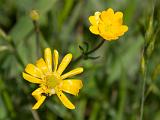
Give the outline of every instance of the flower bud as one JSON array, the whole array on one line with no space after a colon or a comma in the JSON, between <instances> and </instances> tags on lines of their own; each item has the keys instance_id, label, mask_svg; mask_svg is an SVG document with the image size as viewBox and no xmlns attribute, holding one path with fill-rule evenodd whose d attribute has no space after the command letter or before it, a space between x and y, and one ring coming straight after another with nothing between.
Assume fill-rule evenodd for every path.
<instances>
[{"instance_id":1,"label":"flower bud","mask_svg":"<svg viewBox=\"0 0 160 120\"><path fill-rule=\"evenodd\" d=\"M141 59L141 71L144 76L145 68L145 60L144 55Z\"/></svg>"},{"instance_id":2,"label":"flower bud","mask_svg":"<svg viewBox=\"0 0 160 120\"><path fill-rule=\"evenodd\" d=\"M36 10L32 10L30 13L30 16L33 21L38 21L39 19L39 14Z\"/></svg>"}]
</instances>

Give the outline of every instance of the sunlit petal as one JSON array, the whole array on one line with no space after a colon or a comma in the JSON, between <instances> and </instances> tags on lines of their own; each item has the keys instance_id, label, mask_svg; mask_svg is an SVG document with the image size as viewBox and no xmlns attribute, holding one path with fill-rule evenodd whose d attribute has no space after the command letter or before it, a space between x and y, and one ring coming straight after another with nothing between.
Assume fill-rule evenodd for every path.
<instances>
[{"instance_id":1,"label":"sunlit petal","mask_svg":"<svg viewBox=\"0 0 160 120\"><path fill-rule=\"evenodd\" d=\"M100 35L101 34L105 34L106 33L105 24L101 23L100 23L98 27Z\"/></svg>"},{"instance_id":2,"label":"sunlit petal","mask_svg":"<svg viewBox=\"0 0 160 120\"><path fill-rule=\"evenodd\" d=\"M63 79L74 76L75 75L79 74L83 72L83 68L81 67L74 69L62 75L61 78Z\"/></svg>"},{"instance_id":3,"label":"sunlit petal","mask_svg":"<svg viewBox=\"0 0 160 120\"><path fill-rule=\"evenodd\" d=\"M57 50L54 50L53 58L54 66L54 72L57 70L58 64L59 55Z\"/></svg>"},{"instance_id":4,"label":"sunlit petal","mask_svg":"<svg viewBox=\"0 0 160 120\"><path fill-rule=\"evenodd\" d=\"M104 39L109 41L118 39L118 37L110 34L101 34L101 35Z\"/></svg>"},{"instance_id":5,"label":"sunlit petal","mask_svg":"<svg viewBox=\"0 0 160 120\"><path fill-rule=\"evenodd\" d=\"M45 61L48 67L50 73L51 71L52 73L52 58L51 49L50 48L46 48L44 52L44 55Z\"/></svg>"},{"instance_id":6,"label":"sunlit petal","mask_svg":"<svg viewBox=\"0 0 160 120\"><path fill-rule=\"evenodd\" d=\"M99 16L100 16L101 13L99 12L95 12L95 15L94 16L90 16L89 19L90 23L93 25L98 25L98 24L100 20Z\"/></svg>"},{"instance_id":7,"label":"sunlit petal","mask_svg":"<svg viewBox=\"0 0 160 120\"><path fill-rule=\"evenodd\" d=\"M32 92L32 96L38 101L41 97L43 92L44 92L42 88L40 88L42 87L38 88Z\"/></svg>"},{"instance_id":8,"label":"sunlit petal","mask_svg":"<svg viewBox=\"0 0 160 120\"><path fill-rule=\"evenodd\" d=\"M107 23L107 24L112 22L114 14L114 13L113 9L110 8L108 9L107 10L102 12L101 14L101 18L103 21L103 22Z\"/></svg>"},{"instance_id":9,"label":"sunlit petal","mask_svg":"<svg viewBox=\"0 0 160 120\"><path fill-rule=\"evenodd\" d=\"M58 68L57 72L60 76L66 68L70 62L72 58L72 54L67 54L62 60L62 61Z\"/></svg>"},{"instance_id":10,"label":"sunlit petal","mask_svg":"<svg viewBox=\"0 0 160 120\"><path fill-rule=\"evenodd\" d=\"M23 72L22 74L24 79L32 83L34 83L41 84L42 82L42 80L32 76Z\"/></svg>"},{"instance_id":11,"label":"sunlit petal","mask_svg":"<svg viewBox=\"0 0 160 120\"><path fill-rule=\"evenodd\" d=\"M46 75L48 72L48 67L43 58L40 58L40 59L36 61L36 65L43 73L44 74Z\"/></svg>"},{"instance_id":12,"label":"sunlit petal","mask_svg":"<svg viewBox=\"0 0 160 120\"><path fill-rule=\"evenodd\" d=\"M69 100L62 92L62 91L56 88L55 91L56 89L56 93L58 97L64 105L66 107L70 109L75 109L75 107Z\"/></svg>"},{"instance_id":13,"label":"sunlit petal","mask_svg":"<svg viewBox=\"0 0 160 120\"><path fill-rule=\"evenodd\" d=\"M39 68L32 64L28 64L25 69L26 72L31 75L35 77L42 78L43 77L43 73L42 72Z\"/></svg>"},{"instance_id":14,"label":"sunlit petal","mask_svg":"<svg viewBox=\"0 0 160 120\"><path fill-rule=\"evenodd\" d=\"M89 29L93 34L97 34L98 36L99 33L98 26L90 26Z\"/></svg>"},{"instance_id":15,"label":"sunlit petal","mask_svg":"<svg viewBox=\"0 0 160 120\"><path fill-rule=\"evenodd\" d=\"M116 12L114 16L114 21L116 25L121 25L123 22L123 13L121 12Z\"/></svg>"},{"instance_id":16,"label":"sunlit petal","mask_svg":"<svg viewBox=\"0 0 160 120\"><path fill-rule=\"evenodd\" d=\"M46 98L46 96L41 96L37 102L37 103L31 108L35 110L39 108Z\"/></svg>"},{"instance_id":17,"label":"sunlit petal","mask_svg":"<svg viewBox=\"0 0 160 120\"><path fill-rule=\"evenodd\" d=\"M124 25L121 27L122 32L123 31L124 32L128 31L128 26Z\"/></svg>"},{"instance_id":18,"label":"sunlit petal","mask_svg":"<svg viewBox=\"0 0 160 120\"><path fill-rule=\"evenodd\" d=\"M95 16L91 16L90 15L89 20L92 25L96 25L97 23L96 18L95 20Z\"/></svg>"},{"instance_id":19,"label":"sunlit petal","mask_svg":"<svg viewBox=\"0 0 160 120\"><path fill-rule=\"evenodd\" d=\"M68 80L63 80L61 84L60 83L60 88L65 92L75 95L78 95L79 91L79 88L80 90L83 86L83 85L81 80L73 79L66 79Z\"/></svg>"}]
</instances>

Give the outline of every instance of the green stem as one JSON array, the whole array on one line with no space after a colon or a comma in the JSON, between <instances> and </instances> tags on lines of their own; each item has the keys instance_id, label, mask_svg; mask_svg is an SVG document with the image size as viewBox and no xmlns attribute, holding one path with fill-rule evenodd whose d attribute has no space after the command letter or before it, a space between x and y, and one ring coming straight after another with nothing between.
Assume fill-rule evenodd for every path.
<instances>
[{"instance_id":1,"label":"green stem","mask_svg":"<svg viewBox=\"0 0 160 120\"><path fill-rule=\"evenodd\" d=\"M39 26L37 21L33 21L34 27L35 32L36 42L37 47L36 48L37 58L40 58L40 54L41 56L40 51L40 47L39 34Z\"/></svg>"},{"instance_id":2,"label":"green stem","mask_svg":"<svg viewBox=\"0 0 160 120\"><path fill-rule=\"evenodd\" d=\"M29 107L34 119L35 120L40 120L40 118L37 111L31 109L32 107L31 103L30 105L29 103Z\"/></svg>"},{"instance_id":3,"label":"green stem","mask_svg":"<svg viewBox=\"0 0 160 120\"><path fill-rule=\"evenodd\" d=\"M140 114L140 120L143 120L144 107L145 95L145 89L147 76L146 70L145 69L143 76L142 89L142 96L141 101Z\"/></svg>"},{"instance_id":4,"label":"green stem","mask_svg":"<svg viewBox=\"0 0 160 120\"><path fill-rule=\"evenodd\" d=\"M103 38L100 43L94 48L87 52L83 54L82 54L73 61L73 63L75 63L79 62L83 57L84 59L84 56L88 55L96 51L97 50L104 44L105 40Z\"/></svg>"},{"instance_id":5,"label":"green stem","mask_svg":"<svg viewBox=\"0 0 160 120\"><path fill-rule=\"evenodd\" d=\"M94 52L102 46L105 41L103 38L100 43L94 48L85 54L87 54L88 55Z\"/></svg>"}]
</instances>

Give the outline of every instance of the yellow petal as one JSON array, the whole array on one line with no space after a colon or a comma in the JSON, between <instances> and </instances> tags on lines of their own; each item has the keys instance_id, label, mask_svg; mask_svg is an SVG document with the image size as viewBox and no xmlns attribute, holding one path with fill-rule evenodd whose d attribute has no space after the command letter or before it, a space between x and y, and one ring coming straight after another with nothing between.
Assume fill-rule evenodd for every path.
<instances>
[{"instance_id":1,"label":"yellow petal","mask_svg":"<svg viewBox=\"0 0 160 120\"><path fill-rule=\"evenodd\" d=\"M46 96L41 96L37 102L37 103L31 108L35 110L39 108L46 98Z\"/></svg>"},{"instance_id":2,"label":"yellow petal","mask_svg":"<svg viewBox=\"0 0 160 120\"><path fill-rule=\"evenodd\" d=\"M50 73L51 71L52 73L52 58L51 49L50 48L46 48L44 54L45 61L48 67Z\"/></svg>"},{"instance_id":3,"label":"yellow petal","mask_svg":"<svg viewBox=\"0 0 160 120\"><path fill-rule=\"evenodd\" d=\"M90 16L89 19L90 23L93 25L98 25L98 24L100 20L99 16L100 16L101 13L99 12L95 12L95 15L94 16Z\"/></svg>"},{"instance_id":4,"label":"yellow petal","mask_svg":"<svg viewBox=\"0 0 160 120\"><path fill-rule=\"evenodd\" d=\"M78 67L80 68L77 68L68 72L69 73L66 73L60 77L63 79L74 76L75 75L79 74L83 72L83 68L82 67Z\"/></svg>"},{"instance_id":5,"label":"yellow petal","mask_svg":"<svg viewBox=\"0 0 160 120\"><path fill-rule=\"evenodd\" d=\"M102 21L106 23L107 24L111 23L113 19L114 13L113 9L110 8L108 9L107 10L102 12L101 15L101 17Z\"/></svg>"},{"instance_id":6,"label":"yellow petal","mask_svg":"<svg viewBox=\"0 0 160 120\"><path fill-rule=\"evenodd\" d=\"M59 99L60 99L64 106L70 109L75 109L75 107L68 99L62 92L61 90L60 90L56 87L55 91L56 89L56 93Z\"/></svg>"},{"instance_id":7,"label":"yellow petal","mask_svg":"<svg viewBox=\"0 0 160 120\"><path fill-rule=\"evenodd\" d=\"M98 36L99 33L98 26L90 26L89 29L93 34L97 34Z\"/></svg>"},{"instance_id":8,"label":"yellow petal","mask_svg":"<svg viewBox=\"0 0 160 120\"><path fill-rule=\"evenodd\" d=\"M118 36L116 36L109 34L101 34L101 35L104 39L109 41L113 40L117 40L118 38Z\"/></svg>"},{"instance_id":9,"label":"yellow petal","mask_svg":"<svg viewBox=\"0 0 160 120\"><path fill-rule=\"evenodd\" d=\"M114 15L114 24L119 25L121 25L123 22L123 13L121 12L116 12Z\"/></svg>"},{"instance_id":10,"label":"yellow petal","mask_svg":"<svg viewBox=\"0 0 160 120\"><path fill-rule=\"evenodd\" d=\"M126 25L122 25L116 30L115 31L115 32L117 36L122 36L127 30L128 32L128 27Z\"/></svg>"},{"instance_id":11,"label":"yellow petal","mask_svg":"<svg viewBox=\"0 0 160 120\"><path fill-rule=\"evenodd\" d=\"M57 50L54 50L53 58L54 66L54 72L57 70L58 64L59 55Z\"/></svg>"},{"instance_id":12,"label":"yellow petal","mask_svg":"<svg viewBox=\"0 0 160 120\"><path fill-rule=\"evenodd\" d=\"M60 76L66 68L70 62L72 58L72 54L67 54L62 60L61 64L60 64L58 69L57 72Z\"/></svg>"},{"instance_id":13,"label":"yellow petal","mask_svg":"<svg viewBox=\"0 0 160 120\"><path fill-rule=\"evenodd\" d=\"M123 26L122 24L121 29L123 32L127 32L128 30L128 26L124 25Z\"/></svg>"},{"instance_id":14,"label":"yellow petal","mask_svg":"<svg viewBox=\"0 0 160 120\"><path fill-rule=\"evenodd\" d=\"M90 15L89 20L92 25L97 25L97 20L96 22L95 16L91 16Z\"/></svg>"},{"instance_id":15,"label":"yellow petal","mask_svg":"<svg viewBox=\"0 0 160 120\"><path fill-rule=\"evenodd\" d=\"M117 12L114 14L114 18L115 17L118 19L122 19L123 17L123 13L121 12Z\"/></svg>"},{"instance_id":16,"label":"yellow petal","mask_svg":"<svg viewBox=\"0 0 160 120\"><path fill-rule=\"evenodd\" d=\"M114 10L111 8L110 8L106 10L107 14L107 16L113 16L114 14Z\"/></svg>"},{"instance_id":17,"label":"yellow petal","mask_svg":"<svg viewBox=\"0 0 160 120\"><path fill-rule=\"evenodd\" d=\"M42 93L44 93L43 89L42 88L38 88L32 92L32 95L37 101L40 100L40 99L42 95Z\"/></svg>"},{"instance_id":18,"label":"yellow petal","mask_svg":"<svg viewBox=\"0 0 160 120\"><path fill-rule=\"evenodd\" d=\"M32 76L23 72L22 74L24 79L32 83L34 83L41 84L42 82L42 80Z\"/></svg>"},{"instance_id":19,"label":"yellow petal","mask_svg":"<svg viewBox=\"0 0 160 120\"><path fill-rule=\"evenodd\" d=\"M46 75L48 72L48 68L43 58L40 58L40 59L36 61L36 66Z\"/></svg>"},{"instance_id":20,"label":"yellow petal","mask_svg":"<svg viewBox=\"0 0 160 120\"><path fill-rule=\"evenodd\" d=\"M78 95L79 91L79 89L81 89L83 85L81 80L73 79L66 79L68 80L63 80L61 84L60 83L60 88L65 92L75 95Z\"/></svg>"},{"instance_id":21,"label":"yellow petal","mask_svg":"<svg viewBox=\"0 0 160 120\"><path fill-rule=\"evenodd\" d=\"M42 93L44 93L43 89L41 88L37 88L36 90L32 92L32 96L36 99L37 103L31 108L34 109L38 109L42 103L43 103L46 98L46 96L43 96Z\"/></svg>"},{"instance_id":22,"label":"yellow petal","mask_svg":"<svg viewBox=\"0 0 160 120\"><path fill-rule=\"evenodd\" d=\"M42 78L43 77L43 73L42 72L39 68L32 64L28 64L25 69L26 72L31 75L35 77Z\"/></svg>"},{"instance_id":23,"label":"yellow petal","mask_svg":"<svg viewBox=\"0 0 160 120\"><path fill-rule=\"evenodd\" d=\"M102 23L100 23L99 25L99 29L98 27L99 31L100 34L105 34L106 32L105 28L106 26Z\"/></svg>"}]
</instances>

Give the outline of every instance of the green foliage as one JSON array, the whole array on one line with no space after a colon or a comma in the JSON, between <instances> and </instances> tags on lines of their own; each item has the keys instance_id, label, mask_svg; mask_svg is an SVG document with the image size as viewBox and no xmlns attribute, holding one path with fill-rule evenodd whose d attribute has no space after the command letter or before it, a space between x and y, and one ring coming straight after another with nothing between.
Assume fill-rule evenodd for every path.
<instances>
[{"instance_id":1,"label":"green foliage","mask_svg":"<svg viewBox=\"0 0 160 120\"><path fill-rule=\"evenodd\" d=\"M139 119L141 92L142 92L141 83L143 80L141 71L147 70L147 74L144 109L144 120L160 120L160 113L159 109L160 105L160 43L160 10L159 8L160 4L159 0L152 1L148 0L144 1L136 0L132 1L126 0L48 0L0 0L0 120L34 120L56 120L60 119L69 120L132 120ZM94 48L100 41L98 40L99 36L91 34L89 30L89 26L88 17L96 11L100 11L110 7L117 11L122 11L124 14L124 22L129 26L129 31L117 41L105 42L102 47L90 55L94 57L101 56L96 59L88 59L79 61L78 65L83 66L85 70L83 74L79 76L83 81L84 86L80 92L78 97L72 97L71 100L76 106L76 110L69 110L63 106L56 96L49 97L43 104L39 110L35 111L31 110L31 106L35 103L35 99L31 96L31 92L38 87L37 86L26 81L22 77L22 72L24 71L24 67L29 63L33 63L37 60L35 35L34 26L29 15L30 11L33 9L37 10L40 14L39 27L40 31L39 35L41 51L42 56L44 48L49 47L53 50L56 49L63 55L69 52L73 53L73 59L76 59L82 52L82 48L86 48L85 44L88 43L88 49ZM74 64L69 68L75 68L78 64ZM144 60L145 61L141 62L143 56ZM140 64L144 62L146 64Z\"/></svg>"}]
</instances>

